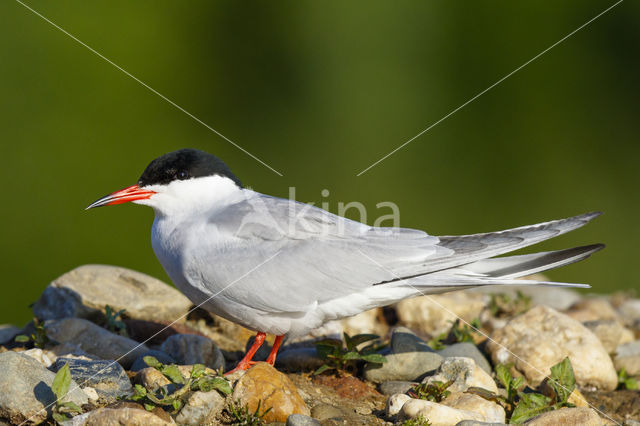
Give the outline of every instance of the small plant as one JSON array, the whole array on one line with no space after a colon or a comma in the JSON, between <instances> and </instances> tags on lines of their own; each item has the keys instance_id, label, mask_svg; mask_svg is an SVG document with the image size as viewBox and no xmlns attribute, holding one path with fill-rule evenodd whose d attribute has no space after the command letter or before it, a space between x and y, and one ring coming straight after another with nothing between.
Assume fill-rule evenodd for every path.
<instances>
[{"instance_id":1,"label":"small plant","mask_svg":"<svg viewBox=\"0 0 640 426\"><path fill-rule=\"evenodd\" d=\"M431 383L424 383L414 386L408 393L410 397L436 402L440 402L448 397L452 393L447 389L455 382L452 380L447 382L435 381Z\"/></svg>"},{"instance_id":2,"label":"small plant","mask_svg":"<svg viewBox=\"0 0 640 426\"><path fill-rule=\"evenodd\" d=\"M381 364L387 361L383 355L375 353L386 346L379 343L379 336L372 334L360 334L352 337L344 333L344 342L346 347L344 347L342 341L335 339L326 339L316 343L316 348L318 355L322 359L326 362L312 374L317 375L330 370L336 370L338 375L343 375L345 372L352 373L356 371L356 367L358 362L362 361ZM371 343L358 350L358 346L367 342Z\"/></svg>"},{"instance_id":3,"label":"small plant","mask_svg":"<svg viewBox=\"0 0 640 426\"><path fill-rule=\"evenodd\" d=\"M71 381L71 375L68 363L64 363L66 364L59 370L54 378L51 389L56 398L56 401L52 416L56 422L61 423L69 419L68 413L81 413L82 409L76 404L70 401L62 402L63 398L67 395Z\"/></svg>"},{"instance_id":4,"label":"small plant","mask_svg":"<svg viewBox=\"0 0 640 426\"><path fill-rule=\"evenodd\" d=\"M629 376L624 367L618 372L618 389L638 390L638 381L634 378Z\"/></svg>"},{"instance_id":5,"label":"small plant","mask_svg":"<svg viewBox=\"0 0 640 426\"><path fill-rule=\"evenodd\" d=\"M225 395L231 394L231 388L228 381L222 377L218 376L214 376L206 373L205 365L197 364L193 366L188 379L184 377L176 365L165 365L159 362L155 357L149 356L143 358L147 365L156 369L162 373L167 379L179 389L169 395L167 391L164 387L159 388L157 392L152 392L140 384L136 384L134 390L134 395L130 398L135 401L140 401L148 411L152 411L156 406L168 406L172 407L174 413L178 412L184 404L184 400L189 392L199 390L205 392L215 390Z\"/></svg>"},{"instance_id":6,"label":"small plant","mask_svg":"<svg viewBox=\"0 0 640 426\"><path fill-rule=\"evenodd\" d=\"M249 409L248 405L244 405L239 401L232 402L229 406L229 410L233 416L235 420L234 424L245 426L255 426L265 424L263 417L271 410L271 406L262 412L260 412L262 400L259 400L256 410L252 413Z\"/></svg>"},{"instance_id":7,"label":"small plant","mask_svg":"<svg viewBox=\"0 0 640 426\"><path fill-rule=\"evenodd\" d=\"M469 388L468 392L472 393L501 404L505 409L509 423L521 423L544 412L566 407L575 407L568 400L575 387L575 377L570 360L567 356L563 361L551 367L551 375L547 383L551 389L551 397L535 392L526 392L519 390L523 383L523 378L514 378L510 372L510 367L500 364L494 369L498 380L506 390L506 398L481 388Z\"/></svg>"},{"instance_id":8,"label":"small plant","mask_svg":"<svg viewBox=\"0 0 640 426\"><path fill-rule=\"evenodd\" d=\"M123 336L127 337L126 324L122 320L122 315L125 311L125 309L122 309L116 312L109 305L105 305L105 314L106 328L110 331Z\"/></svg>"},{"instance_id":9,"label":"small plant","mask_svg":"<svg viewBox=\"0 0 640 426\"><path fill-rule=\"evenodd\" d=\"M14 338L15 341L21 343L33 342L34 347L44 349L45 345L50 342L50 340L46 333L46 330L43 323L38 318L34 318L33 323L35 330L30 336L24 335L19 335Z\"/></svg>"},{"instance_id":10,"label":"small plant","mask_svg":"<svg viewBox=\"0 0 640 426\"><path fill-rule=\"evenodd\" d=\"M502 318L517 315L526 311L530 308L531 302L531 297L524 295L521 291L517 291L515 298L505 293L494 293L490 295L489 310L494 317Z\"/></svg>"},{"instance_id":11,"label":"small plant","mask_svg":"<svg viewBox=\"0 0 640 426\"><path fill-rule=\"evenodd\" d=\"M475 343L473 336L481 326L480 320L476 318L467 324L458 319L451 322L452 326L448 333L441 333L441 334L431 339L428 344L432 349L437 350L445 349L446 345L462 342L468 342Z\"/></svg>"},{"instance_id":12,"label":"small plant","mask_svg":"<svg viewBox=\"0 0 640 426\"><path fill-rule=\"evenodd\" d=\"M419 414L416 418L410 419L407 420L403 422L401 426L430 426L431 424L429 420L425 418L422 414Z\"/></svg>"}]
</instances>

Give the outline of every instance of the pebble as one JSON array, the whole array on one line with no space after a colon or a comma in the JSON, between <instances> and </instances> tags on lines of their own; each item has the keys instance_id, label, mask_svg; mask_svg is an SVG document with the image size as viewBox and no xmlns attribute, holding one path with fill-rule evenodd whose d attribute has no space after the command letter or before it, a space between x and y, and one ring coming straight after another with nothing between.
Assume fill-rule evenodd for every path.
<instances>
[{"instance_id":1,"label":"pebble","mask_svg":"<svg viewBox=\"0 0 640 426\"><path fill-rule=\"evenodd\" d=\"M387 399L385 411L388 418L397 415L401 410L403 405L408 401L412 399L410 396L403 393L399 393L392 395Z\"/></svg>"},{"instance_id":2,"label":"pebble","mask_svg":"<svg viewBox=\"0 0 640 426\"><path fill-rule=\"evenodd\" d=\"M286 426L320 426L321 424L319 421L311 417L300 414L293 414L288 417L286 422Z\"/></svg>"},{"instance_id":3,"label":"pebble","mask_svg":"<svg viewBox=\"0 0 640 426\"><path fill-rule=\"evenodd\" d=\"M403 394L409 391L413 387L418 384L416 382L402 381L388 381L380 384L379 389L382 394L385 395Z\"/></svg>"},{"instance_id":4,"label":"pebble","mask_svg":"<svg viewBox=\"0 0 640 426\"><path fill-rule=\"evenodd\" d=\"M479 396L472 394L458 392L454 392L441 403L450 407L462 410L469 411L481 414L484 418L484 422L504 423L506 419L506 414L504 408L495 402L489 401Z\"/></svg>"},{"instance_id":5,"label":"pebble","mask_svg":"<svg viewBox=\"0 0 640 426\"><path fill-rule=\"evenodd\" d=\"M425 400L417 399L409 399L402 407L399 413L400 419L413 419L420 415L429 420L431 426L451 426L463 420L469 420L486 421L486 419L479 413L454 408L441 404Z\"/></svg>"},{"instance_id":6,"label":"pebble","mask_svg":"<svg viewBox=\"0 0 640 426\"><path fill-rule=\"evenodd\" d=\"M506 426L506 423L487 422L472 420L464 420L459 422L454 426Z\"/></svg>"},{"instance_id":7,"label":"pebble","mask_svg":"<svg viewBox=\"0 0 640 426\"><path fill-rule=\"evenodd\" d=\"M160 363L165 364L174 364L177 362L170 356L163 351L155 350L149 350L138 357L135 361L130 368L130 371L136 372L148 367L148 366L144 360L144 356L152 356L156 358Z\"/></svg>"},{"instance_id":8,"label":"pebble","mask_svg":"<svg viewBox=\"0 0 640 426\"><path fill-rule=\"evenodd\" d=\"M177 290L161 281L142 273L124 268L105 265L83 265L55 279L45 290L33 306L34 315L42 320L76 317L93 319L104 317L105 304L117 311L125 308L127 317L148 320L164 320L173 321L187 313L192 304L186 297Z\"/></svg>"},{"instance_id":9,"label":"pebble","mask_svg":"<svg viewBox=\"0 0 640 426\"><path fill-rule=\"evenodd\" d=\"M606 351L610 354L614 353L619 345L627 343L634 340L633 332L627 329L617 320L595 320L593 321L588 321L583 323L583 325L593 332L603 345Z\"/></svg>"},{"instance_id":10,"label":"pebble","mask_svg":"<svg viewBox=\"0 0 640 426\"><path fill-rule=\"evenodd\" d=\"M51 412L51 408L43 409L49 405L55 403L56 397L50 388L56 375L47 369L34 359L16 352L9 351L0 354L0 409L0 418L8 419L15 424L24 422L39 423L44 421ZM69 392L64 400L73 402L80 406L89 402L87 396L78 386L76 382L72 380L69 387Z\"/></svg>"},{"instance_id":11,"label":"pebble","mask_svg":"<svg viewBox=\"0 0 640 426\"><path fill-rule=\"evenodd\" d=\"M34 348L27 350L23 351L22 354L29 356L41 363L44 367L49 368L57 358L55 354L49 351L44 351L39 348Z\"/></svg>"},{"instance_id":12,"label":"pebble","mask_svg":"<svg viewBox=\"0 0 640 426\"><path fill-rule=\"evenodd\" d=\"M190 334L176 334L171 336L161 345L160 350L164 352L175 360L180 364L202 364L213 369L217 369L223 367L225 363L224 356L220 350L211 339L202 336Z\"/></svg>"},{"instance_id":13,"label":"pebble","mask_svg":"<svg viewBox=\"0 0 640 426\"><path fill-rule=\"evenodd\" d=\"M640 341L635 341L619 346L616 350L616 355L614 359L614 363L616 370L620 371L623 367L629 376L636 376L640 375Z\"/></svg>"},{"instance_id":14,"label":"pebble","mask_svg":"<svg viewBox=\"0 0 640 426\"><path fill-rule=\"evenodd\" d=\"M460 342L449 346L436 352L444 358L451 357L465 357L472 358L479 367L489 374L492 374L492 369L487 359L473 343L467 342Z\"/></svg>"},{"instance_id":15,"label":"pebble","mask_svg":"<svg viewBox=\"0 0 640 426\"><path fill-rule=\"evenodd\" d=\"M621 316L626 324L630 325L634 324L638 320L640 320L640 299L628 299L618 306L618 311Z\"/></svg>"},{"instance_id":16,"label":"pebble","mask_svg":"<svg viewBox=\"0 0 640 426\"><path fill-rule=\"evenodd\" d=\"M258 406L258 402L261 401L261 409L272 408L262 419L266 422L285 422L288 416L292 414L310 415L310 411L299 394L297 389L288 377L267 363L259 362L253 366L237 381L233 394L233 400L239 400L242 404L246 404L250 411L254 412Z\"/></svg>"},{"instance_id":17,"label":"pebble","mask_svg":"<svg viewBox=\"0 0 640 426\"><path fill-rule=\"evenodd\" d=\"M72 426L115 426L119 425L136 426L165 426L175 424L164 420L156 415L141 408L121 407L123 408L100 408L75 417L68 423Z\"/></svg>"},{"instance_id":18,"label":"pebble","mask_svg":"<svg viewBox=\"0 0 640 426\"><path fill-rule=\"evenodd\" d=\"M213 423L214 419L223 409L225 405L225 398L218 391L214 390L209 392L205 392L199 391L192 393L184 406L175 418L177 424L182 425L194 425L209 424Z\"/></svg>"},{"instance_id":19,"label":"pebble","mask_svg":"<svg viewBox=\"0 0 640 426\"><path fill-rule=\"evenodd\" d=\"M118 362L103 360L85 360L60 357L50 369L55 372L68 363L72 379L76 381L82 387L89 386L97 392L99 396L109 402L113 402L119 397L127 396L133 394L133 388L126 372Z\"/></svg>"},{"instance_id":20,"label":"pebble","mask_svg":"<svg viewBox=\"0 0 640 426\"><path fill-rule=\"evenodd\" d=\"M322 365L324 364L324 361L318 357L317 352L315 347L309 347L289 348L285 347L277 356L276 361L276 366L278 369L282 369L293 372L307 372L314 371Z\"/></svg>"},{"instance_id":21,"label":"pebble","mask_svg":"<svg viewBox=\"0 0 640 426\"><path fill-rule=\"evenodd\" d=\"M410 328L422 331L433 336L449 331L456 319L461 318L469 322L478 317L488 302L483 294L467 292L454 292L446 294L426 296L402 300L397 305L396 311L400 322Z\"/></svg>"},{"instance_id":22,"label":"pebble","mask_svg":"<svg viewBox=\"0 0 640 426\"><path fill-rule=\"evenodd\" d=\"M0 324L0 345L14 341L15 336L21 333L21 329L13 325L7 324Z\"/></svg>"},{"instance_id":23,"label":"pebble","mask_svg":"<svg viewBox=\"0 0 640 426\"><path fill-rule=\"evenodd\" d=\"M524 424L528 426L564 425L597 426L601 426L602 422L596 411L590 408L577 407L575 408L564 408L543 413L531 419L527 420Z\"/></svg>"},{"instance_id":24,"label":"pebble","mask_svg":"<svg viewBox=\"0 0 640 426\"><path fill-rule=\"evenodd\" d=\"M449 381L454 381L446 390L457 392L464 392L470 387L479 387L498 394L498 389L495 382L489 374L476 365L475 361L471 358L461 357L445 358L435 375L426 377L422 383L431 383L438 381L445 383Z\"/></svg>"},{"instance_id":25,"label":"pebble","mask_svg":"<svg viewBox=\"0 0 640 426\"><path fill-rule=\"evenodd\" d=\"M397 327L393 332L391 339L391 352L395 354L409 352L435 352L428 344L409 329L405 327Z\"/></svg>"},{"instance_id":26,"label":"pebble","mask_svg":"<svg viewBox=\"0 0 640 426\"><path fill-rule=\"evenodd\" d=\"M538 306L519 316L512 318L504 328L494 331L486 347L491 356L493 363L514 363L515 368L524 374L529 382L536 387L550 372L550 367L569 356L574 370L576 381L579 386L591 386L605 390L614 390L618 385L617 375L610 357L597 337L579 322L546 306ZM511 354L516 354L518 359Z\"/></svg>"},{"instance_id":27,"label":"pebble","mask_svg":"<svg viewBox=\"0 0 640 426\"><path fill-rule=\"evenodd\" d=\"M617 312L606 298L602 297L591 297L589 298L581 299L570 307L565 313L572 318L582 322L601 320L616 320L619 318Z\"/></svg>"},{"instance_id":28,"label":"pebble","mask_svg":"<svg viewBox=\"0 0 640 426\"><path fill-rule=\"evenodd\" d=\"M137 358L149 350L146 346L126 337L115 334L87 320L79 318L67 318L59 320L50 320L45 322L46 331L49 338L62 343L68 342L78 346L82 350L93 356L103 359L110 359L117 360L125 368L130 367Z\"/></svg>"},{"instance_id":29,"label":"pebble","mask_svg":"<svg viewBox=\"0 0 640 426\"><path fill-rule=\"evenodd\" d=\"M398 354L392 353L386 356L387 362L382 364L366 364L364 371L364 377L368 380L375 383L380 383L390 381L415 381L420 380L427 374L437 369L441 364L443 359L439 354L432 352L407 352Z\"/></svg>"},{"instance_id":30,"label":"pebble","mask_svg":"<svg viewBox=\"0 0 640 426\"><path fill-rule=\"evenodd\" d=\"M344 414L341 409L333 405L326 403L316 405L312 408L310 414L314 419L321 420L334 419L339 418L343 418Z\"/></svg>"}]
</instances>

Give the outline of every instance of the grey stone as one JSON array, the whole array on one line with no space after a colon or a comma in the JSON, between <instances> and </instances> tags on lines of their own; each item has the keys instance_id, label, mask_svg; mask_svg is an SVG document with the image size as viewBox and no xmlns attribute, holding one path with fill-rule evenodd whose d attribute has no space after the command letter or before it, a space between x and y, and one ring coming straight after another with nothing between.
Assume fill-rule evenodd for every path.
<instances>
[{"instance_id":1,"label":"grey stone","mask_svg":"<svg viewBox=\"0 0 640 426\"><path fill-rule=\"evenodd\" d=\"M204 392L198 391L191 394L185 405L178 414L175 419L179 425L193 425L210 424L213 419L223 410L225 403L225 398L218 392L214 390L209 392Z\"/></svg>"},{"instance_id":2,"label":"grey stone","mask_svg":"<svg viewBox=\"0 0 640 426\"><path fill-rule=\"evenodd\" d=\"M276 362L276 367L285 369L289 371L314 371L322 365L324 361L318 357L316 348L306 347L301 347L297 348L285 348L282 352L277 355Z\"/></svg>"},{"instance_id":3,"label":"grey stone","mask_svg":"<svg viewBox=\"0 0 640 426\"><path fill-rule=\"evenodd\" d=\"M315 406L311 409L311 417L318 420L324 420L328 419L341 418L345 416L341 409L332 405L323 403Z\"/></svg>"},{"instance_id":4,"label":"grey stone","mask_svg":"<svg viewBox=\"0 0 640 426\"><path fill-rule=\"evenodd\" d=\"M601 342L606 351L610 354L614 353L617 347L621 344L627 343L633 339L633 334L631 331L624 328L620 321L613 319L615 320L602 320L588 321L583 323L584 326L594 333Z\"/></svg>"},{"instance_id":5,"label":"grey stone","mask_svg":"<svg viewBox=\"0 0 640 426\"><path fill-rule=\"evenodd\" d=\"M415 382L405 381L388 381L380 384L379 388L381 393L385 395L404 394L419 383Z\"/></svg>"},{"instance_id":6,"label":"grey stone","mask_svg":"<svg viewBox=\"0 0 640 426\"><path fill-rule=\"evenodd\" d=\"M0 417L8 419L15 424L24 422L37 423L43 422L51 413L50 406L55 404L56 397L50 388L56 375L47 369L34 359L16 352L9 351L0 354L0 409ZM69 387L69 391L63 401L71 401L80 406L89 402L87 396L78 386L76 382L72 380Z\"/></svg>"},{"instance_id":7,"label":"grey stone","mask_svg":"<svg viewBox=\"0 0 640 426\"><path fill-rule=\"evenodd\" d=\"M161 346L161 350L173 358L180 364L202 364L213 369L217 369L224 366L225 362L222 352L220 350L211 339L202 336L190 334L176 334L169 337Z\"/></svg>"},{"instance_id":8,"label":"grey stone","mask_svg":"<svg viewBox=\"0 0 640 426\"><path fill-rule=\"evenodd\" d=\"M495 423L485 422L473 420L464 420L459 422L454 426L506 426L506 424L504 423Z\"/></svg>"},{"instance_id":9,"label":"grey stone","mask_svg":"<svg viewBox=\"0 0 640 426\"><path fill-rule=\"evenodd\" d=\"M445 383L449 381L454 381L446 390L464 393L469 387L478 387L497 393L498 389L494 381L490 375L476 365L473 359L465 357L449 357L444 359L436 374L425 378L422 383L431 383L438 381Z\"/></svg>"},{"instance_id":10,"label":"grey stone","mask_svg":"<svg viewBox=\"0 0 640 426\"><path fill-rule=\"evenodd\" d=\"M445 358L450 357L466 357L471 358L475 361L476 365L483 369L483 370L491 375L492 371L491 366L486 358L475 345L469 342L461 342L449 346L437 352L440 355Z\"/></svg>"},{"instance_id":11,"label":"grey stone","mask_svg":"<svg viewBox=\"0 0 640 426\"><path fill-rule=\"evenodd\" d=\"M124 407L120 408L100 408L74 417L60 426L118 426L122 425L135 426L170 426L176 424L172 421L170 422L165 420L153 413L149 412L142 408Z\"/></svg>"},{"instance_id":12,"label":"grey stone","mask_svg":"<svg viewBox=\"0 0 640 426\"><path fill-rule=\"evenodd\" d=\"M621 357L636 356L640 355L640 340L635 341L621 345L616 348L616 357Z\"/></svg>"},{"instance_id":13,"label":"grey stone","mask_svg":"<svg viewBox=\"0 0 640 426\"><path fill-rule=\"evenodd\" d=\"M154 278L139 272L119 267L104 265L84 265L62 275L50 284L33 306L34 315L42 319L60 319L69 317L98 318L103 316L106 304L117 311L125 308L127 317L152 321L175 320L187 312L192 303L176 289Z\"/></svg>"},{"instance_id":14,"label":"grey stone","mask_svg":"<svg viewBox=\"0 0 640 426\"><path fill-rule=\"evenodd\" d=\"M2 324L0 327L0 344L7 343L13 341L14 337L20 333L21 329L13 325L7 324Z\"/></svg>"},{"instance_id":15,"label":"grey stone","mask_svg":"<svg viewBox=\"0 0 640 426\"><path fill-rule=\"evenodd\" d=\"M409 329L405 327L397 327L393 332L391 339L391 352L395 354L409 352L435 352L428 344Z\"/></svg>"},{"instance_id":16,"label":"grey stone","mask_svg":"<svg viewBox=\"0 0 640 426\"><path fill-rule=\"evenodd\" d=\"M110 402L115 401L117 397L127 396L133 393L133 388L126 372L117 362L104 360L87 360L59 357L50 369L55 372L68 363L72 379L79 383L81 387L89 386L95 389L99 396Z\"/></svg>"},{"instance_id":17,"label":"grey stone","mask_svg":"<svg viewBox=\"0 0 640 426\"><path fill-rule=\"evenodd\" d=\"M366 379L375 383L379 383L398 380L405 381L414 381L419 380L429 373L435 370L441 365L443 358L438 354L434 352L406 352L402 353L392 353L386 356L387 362L382 364L366 364L364 374Z\"/></svg>"},{"instance_id":18,"label":"grey stone","mask_svg":"<svg viewBox=\"0 0 640 426\"><path fill-rule=\"evenodd\" d=\"M174 364L177 362L170 356L163 351L155 350L150 350L138 357L132 365L130 371L136 372L148 367L146 363L143 358L146 356L152 356L156 358L160 363L167 364Z\"/></svg>"},{"instance_id":19,"label":"grey stone","mask_svg":"<svg viewBox=\"0 0 640 426\"><path fill-rule=\"evenodd\" d=\"M541 414L526 421L524 424L531 426L560 425L602 426L602 421L595 410L585 407L576 407L574 408L563 408L546 412Z\"/></svg>"},{"instance_id":20,"label":"grey stone","mask_svg":"<svg viewBox=\"0 0 640 426\"><path fill-rule=\"evenodd\" d=\"M293 414L287 417L286 426L320 426L321 424L319 421L311 417L300 414Z\"/></svg>"},{"instance_id":21,"label":"grey stone","mask_svg":"<svg viewBox=\"0 0 640 426\"><path fill-rule=\"evenodd\" d=\"M93 356L103 359L115 359L125 368L130 367L137 358L149 350L145 345L128 338L112 333L105 329L87 320L78 318L66 318L59 320L50 320L45 322L45 326L48 336L52 339L60 343L71 343L76 345L82 350Z\"/></svg>"}]
</instances>

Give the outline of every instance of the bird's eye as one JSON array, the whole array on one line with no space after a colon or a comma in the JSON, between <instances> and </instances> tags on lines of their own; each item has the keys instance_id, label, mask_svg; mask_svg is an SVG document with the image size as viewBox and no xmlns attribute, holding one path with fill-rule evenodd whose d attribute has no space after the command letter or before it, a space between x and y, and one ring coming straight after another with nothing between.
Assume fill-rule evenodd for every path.
<instances>
[{"instance_id":1,"label":"bird's eye","mask_svg":"<svg viewBox=\"0 0 640 426\"><path fill-rule=\"evenodd\" d=\"M182 180L184 180L188 178L188 172L184 171L179 171L177 175L178 178Z\"/></svg>"}]
</instances>

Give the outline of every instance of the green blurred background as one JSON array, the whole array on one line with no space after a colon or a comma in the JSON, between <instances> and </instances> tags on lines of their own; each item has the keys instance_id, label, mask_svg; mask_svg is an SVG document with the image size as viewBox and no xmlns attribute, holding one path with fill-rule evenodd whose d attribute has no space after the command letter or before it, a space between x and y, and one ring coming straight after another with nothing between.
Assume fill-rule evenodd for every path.
<instances>
[{"instance_id":1,"label":"green blurred background","mask_svg":"<svg viewBox=\"0 0 640 426\"><path fill-rule=\"evenodd\" d=\"M267 2L219 1L25 1L34 9L284 174L281 178L16 2L5 0L0 3L0 107L3 202L0 212L3 234L1 249L3 285L0 322L24 323L31 317L29 306L53 278L83 263L121 264L168 281L149 244L153 210L130 205L83 211L89 203L111 191L133 184L150 160L168 151L191 146L218 154L246 184L261 192L286 197L290 186L296 186L298 201L327 202L335 213L339 202L362 201L369 209L369 223L389 210L374 208L379 201L394 201L401 208L401 226L420 228L437 235L492 231L601 209L607 214L580 230L538 246L543 250L604 241L609 248L584 262L549 273L552 279L591 283L598 293L638 286L636 242L640 240L639 215L640 3L624 2L361 176L356 174L614 3L601 1L540 2L536 1Z\"/></svg>"}]
</instances>

